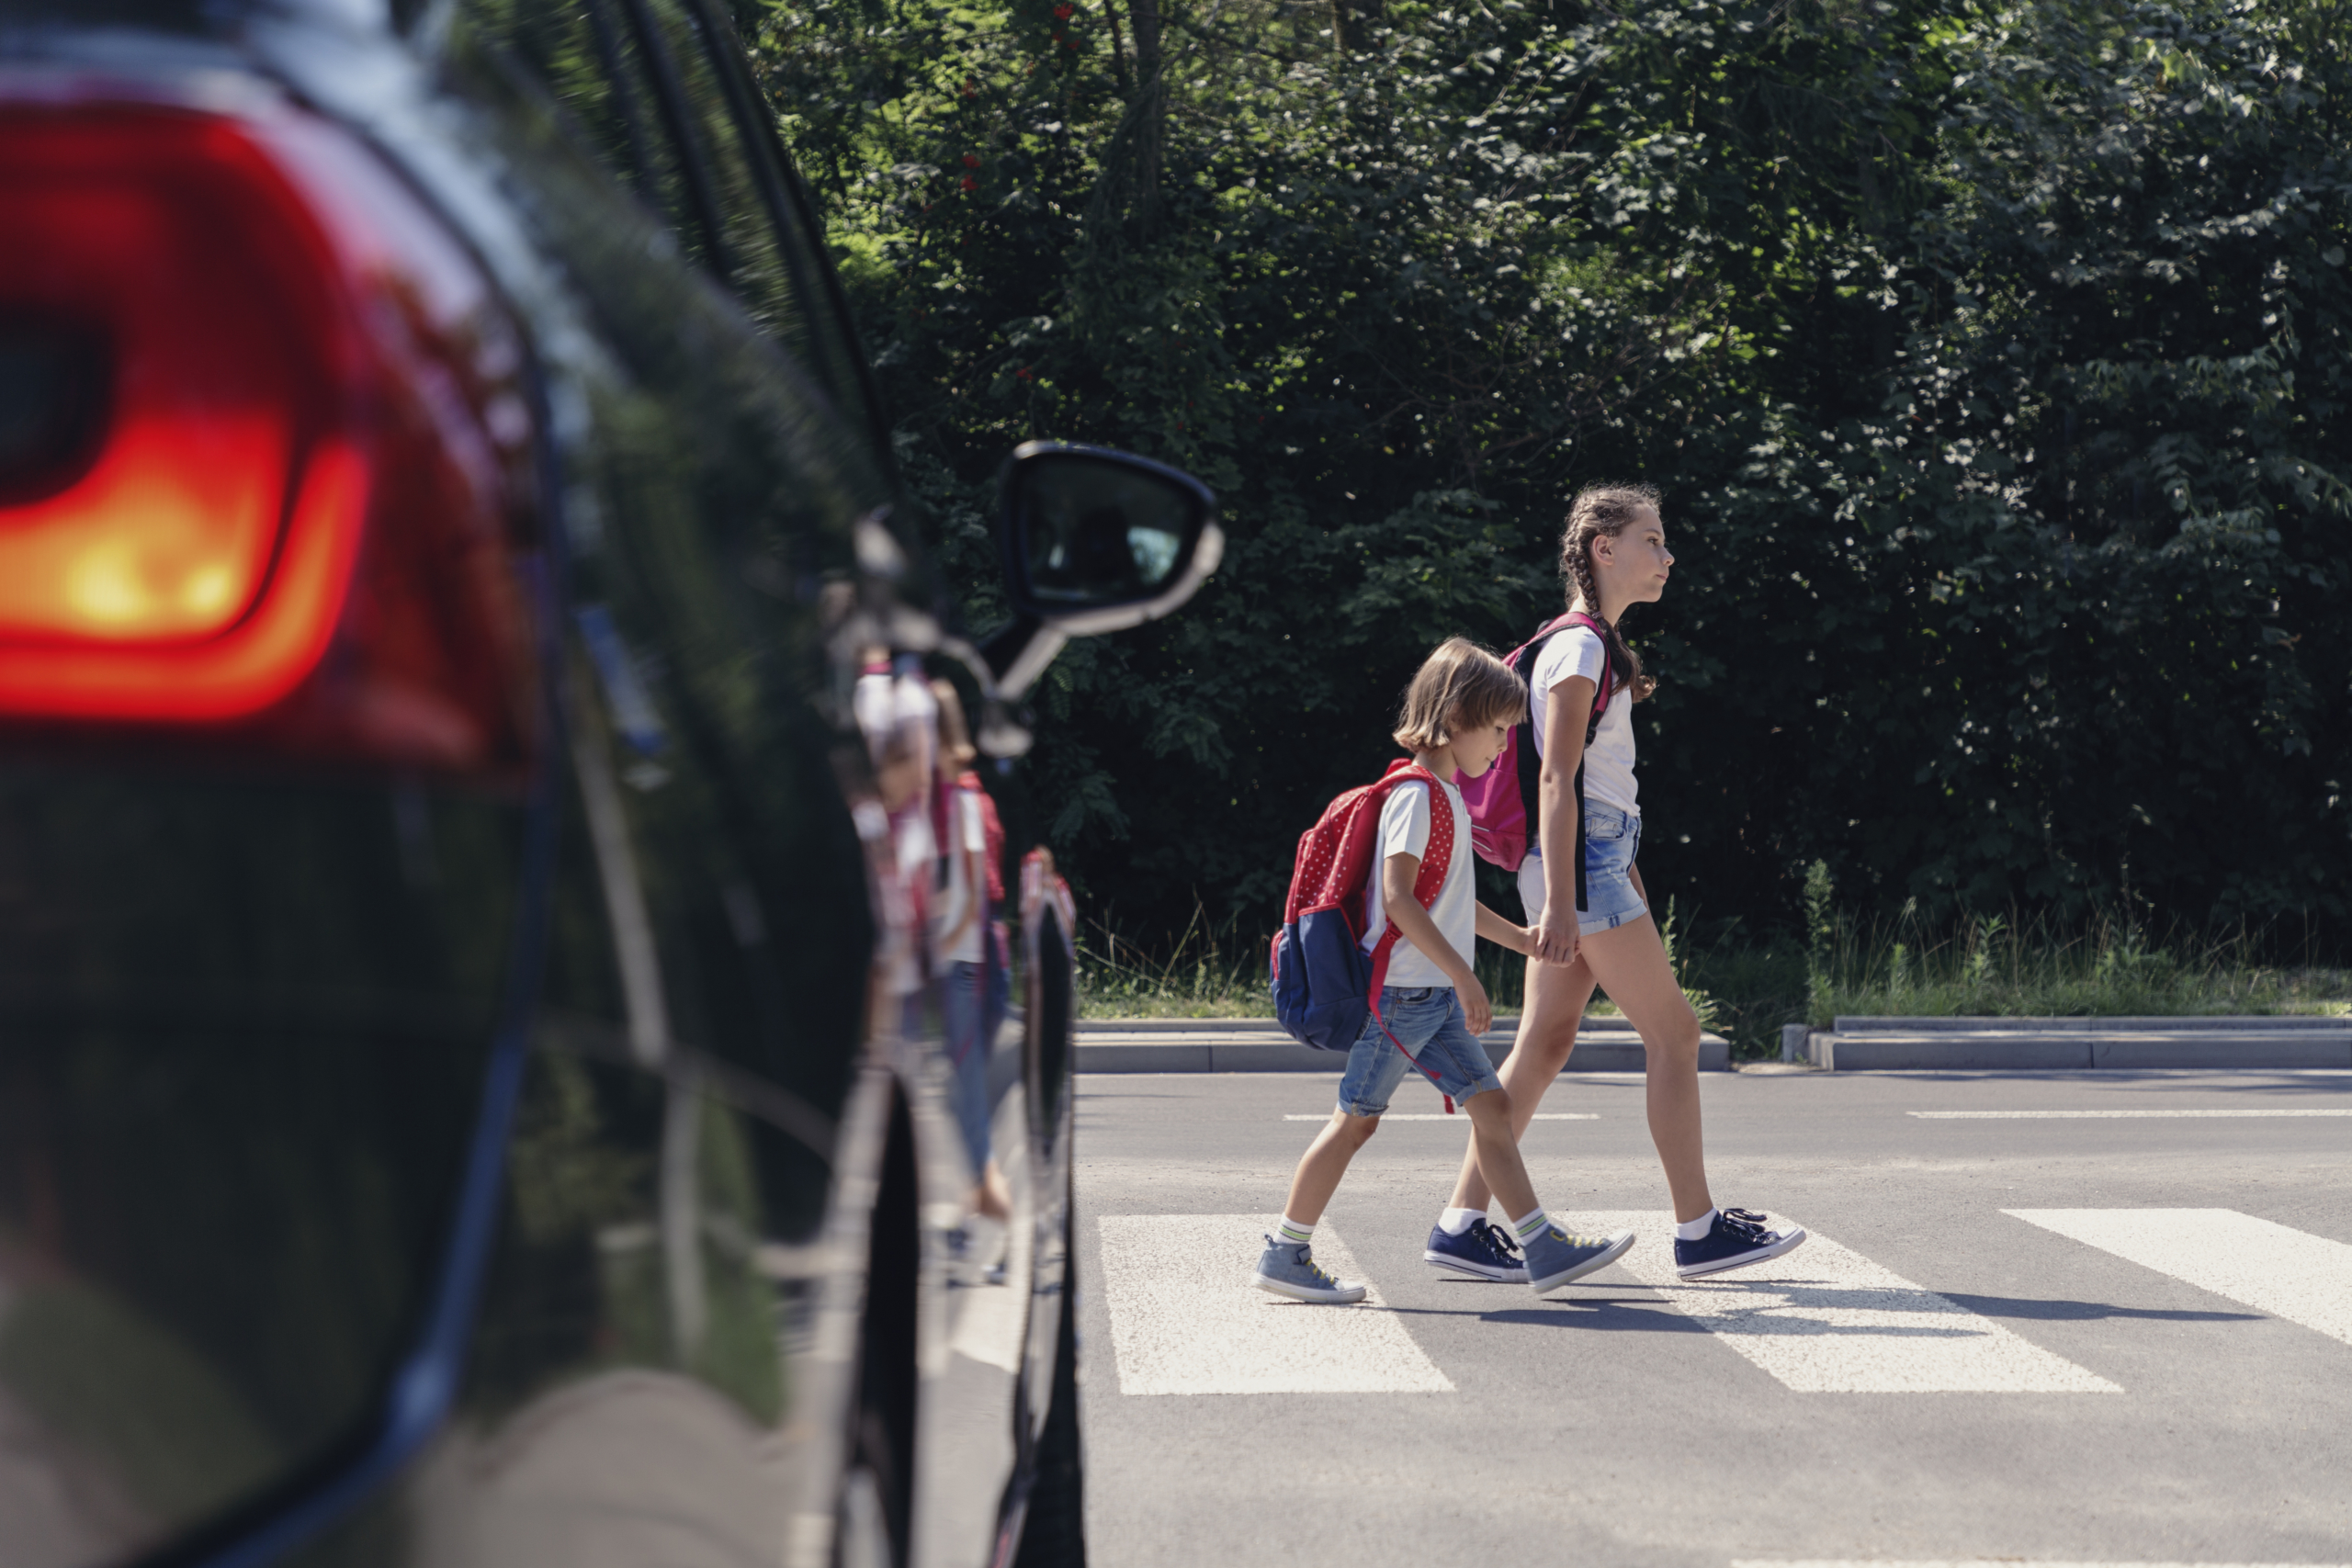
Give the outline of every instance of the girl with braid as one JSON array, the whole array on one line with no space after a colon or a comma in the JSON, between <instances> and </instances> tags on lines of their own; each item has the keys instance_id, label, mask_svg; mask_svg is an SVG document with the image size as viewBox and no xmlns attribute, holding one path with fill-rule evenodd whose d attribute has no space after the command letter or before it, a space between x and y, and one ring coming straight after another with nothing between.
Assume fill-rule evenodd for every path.
<instances>
[{"instance_id":1,"label":"girl with braid","mask_svg":"<svg viewBox=\"0 0 2352 1568\"><path fill-rule=\"evenodd\" d=\"M1523 1013L1514 1047L1499 1072L1519 1137L1573 1050L1579 1017L1599 985L1633 1022L1645 1046L1647 1119L1675 1206L1677 1272L1686 1279L1755 1264L1789 1252L1806 1239L1802 1228L1772 1229L1753 1211L1716 1208L1705 1177L1697 1060L1702 1031L1668 961L1634 861L1642 835L1630 709L1656 688L1618 629L1628 607L1661 598L1672 566L1655 490L1639 484L1588 487L1573 502L1560 551L1571 609L1583 611L1601 630L1577 622L1555 633L1537 651L1530 681L1532 740L1541 765L1534 833L1518 878L1531 934ZM1473 1146L1465 1157L1451 1204L1431 1234L1424 1258L1434 1266L1496 1280L1524 1276L1508 1236L1485 1222L1490 1194ZM1611 696L1597 725L1590 718L1605 681Z\"/></svg>"}]
</instances>

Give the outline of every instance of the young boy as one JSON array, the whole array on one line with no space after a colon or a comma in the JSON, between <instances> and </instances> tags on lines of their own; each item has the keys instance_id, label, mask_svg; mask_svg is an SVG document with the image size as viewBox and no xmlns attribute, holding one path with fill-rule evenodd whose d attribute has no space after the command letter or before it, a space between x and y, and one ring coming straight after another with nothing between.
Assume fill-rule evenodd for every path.
<instances>
[{"instance_id":1,"label":"young boy","mask_svg":"<svg viewBox=\"0 0 2352 1568\"><path fill-rule=\"evenodd\" d=\"M1510 1102L1477 1037L1491 1024L1491 1006L1468 961L1478 935L1521 953L1531 953L1530 933L1476 903L1470 822L1455 780L1483 775L1524 713L1525 690L1502 660L1464 639L1453 637L1430 655L1409 687L1396 738L1442 784L1442 807L1419 780L1398 784L1385 800L1380 826L1381 862L1368 886L1364 947L1374 947L1392 920L1400 933L1386 973L1377 1017L1369 1018L1351 1051L1336 1110L1296 1168L1278 1236L1270 1236L1253 1276L1258 1288L1304 1302L1344 1304L1363 1299L1365 1285L1336 1280L1311 1259L1311 1233L1355 1154L1372 1135L1408 1066L1418 1069L1468 1113L1481 1167L1525 1251L1528 1281L1538 1295L1604 1267L1632 1246L1632 1232L1603 1238L1572 1235L1553 1225L1537 1201L1512 1134ZM1412 897L1437 808L1452 812L1453 846L1442 888L1427 908Z\"/></svg>"}]
</instances>

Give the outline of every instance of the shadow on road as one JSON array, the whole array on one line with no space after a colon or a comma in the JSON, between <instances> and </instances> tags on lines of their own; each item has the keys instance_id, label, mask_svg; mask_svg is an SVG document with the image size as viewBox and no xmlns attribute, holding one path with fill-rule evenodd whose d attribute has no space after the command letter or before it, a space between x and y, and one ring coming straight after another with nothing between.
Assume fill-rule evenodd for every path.
<instances>
[{"instance_id":1,"label":"shadow on road","mask_svg":"<svg viewBox=\"0 0 2352 1568\"><path fill-rule=\"evenodd\" d=\"M1560 1327L1705 1334L1708 1330L1665 1303L1653 1300L1578 1297L1546 1301L1521 1308L1485 1311L1387 1306L1382 1309L1399 1316L1460 1317L1495 1323L1530 1323Z\"/></svg>"},{"instance_id":2,"label":"shadow on road","mask_svg":"<svg viewBox=\"0 0 2352 1568\"><path fill-rule=\"evenodd\" d=\"M1702 1290L1720 1300L1722 1314L1736 1317L1741 1333L1971 1338L1981 1331L1962 1326L1832 1324L1816 1317L1779 1317L1780 1311L1834 1309L1950 1314L1953 1306L1982 1317L2045 1321L2130 1319L2189 1322L2264 1321L2264 1314L2242 1312L2146 1309L2076 1300L2018 1298L1939 1292L1830 1288L1797 1280L1753 1284L1680 1285L1677 1290ZM1504 1323L1524 1322L1585 1328L1707 1332L1707 1327L1680 1309L1656 1299L1569 1297L1545 1300L1541 1305L1498 1311L1385 1306L1381 1309L1399 1315L1456 1316Z\"/></svg>"},{"instance_id":3,"label":"shadow on road","mask_svg":"<svg viewBox=\"0 0 2352 1568\"><path fill-rule=\"evenodd\" d=\"M2129 1308L2107 1303L2055 1299L2028 1299L1943 1292L1944 1298L1968 1311L1987 1316L2049 1321L2069 1321L2121 1318L2194 1322L2261 1321L2265 1314L2235 1312Z\"/></svg>"}]
</instances>

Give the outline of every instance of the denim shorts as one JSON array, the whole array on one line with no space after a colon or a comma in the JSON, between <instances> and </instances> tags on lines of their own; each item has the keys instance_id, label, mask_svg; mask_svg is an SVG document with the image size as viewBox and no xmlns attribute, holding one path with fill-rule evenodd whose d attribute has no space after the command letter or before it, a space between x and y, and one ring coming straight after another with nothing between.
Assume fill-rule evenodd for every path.
<instances>
[{"instance_id":1,"label":"denim shorts","mask_svg":"<svg viewBox=\"0 0 2352 1568\"><path fill-rule=\"evenodd\" d=\"M1584 817L1585 836L1586 907L1577 919L1579 935L1589 935L1629 923L1648 912L1645 903L1633 886L1630 873L1638 852L1642 829L1642 816L1598 803L1588 803ZM1544 864L1540 856L1530 852L1519 871L1519 886L1529 923L1534 922L1543 912L1546 897Z\"/></svg>"},{"instance_id":2,"label":"denim shorts","mask_svg":"<svg viewBox=\"0 0 2352 1568\"><path fill-rule=\"evenodd\" d=\"M1378 1018L1368 1018L1351 1051L1339 1095L1339 1109L1353 1116L1382 1115L1409 1066L1458 1103L1500 1085L1483 1044L1467 1030L1465 1014L1453 987L1383 987Z\"/></svg>"}]
</instances>

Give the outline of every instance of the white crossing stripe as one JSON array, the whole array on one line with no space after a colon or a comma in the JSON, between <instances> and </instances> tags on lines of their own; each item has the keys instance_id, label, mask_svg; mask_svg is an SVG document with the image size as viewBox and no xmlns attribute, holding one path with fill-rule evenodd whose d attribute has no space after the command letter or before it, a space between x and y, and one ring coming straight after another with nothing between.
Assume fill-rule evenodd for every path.
<instances>
[{"instance_id":1,"label":"white crossing stripe","mask_svg":"<svg viewBox=\"0 0 2352 1568\"><path fill-rule=\"evenodd\" d=\"M1619 1264L1785 1386L1803 1393L2121 1393L2118 1386L1815 1233L1795 1252L1744 1270L1682 1281L1674 1272L1672 1216L1660 1212L1597 1213L1577 1210L1563 1217L1580 1234L1632 1227L1641 1237Z\"/></svg>"},{"instance_id":2,"label":"white crossing stripe","mask_svg":"<svg viewBox=\"0 0 2352 1568\"><path fill-rule=\"evenodd\" d=\"M948 1293L947 1305L953 1324L948 1347L954 1353L1009 1373L1020 1373L1026 1347L1027 1310L1026 1292L1011 1283L989 1284L975 1278ZM1033 1240L1027 1228L1015 1225L1007 1230L1003 1261L1008 1280L1020 1281L1031 1278ZM984 1236L989 1227L975 1221L974 1229Z\"/></svg>"},{"instance_id":3,"label":"white crossing stripe","mask_svg":"<svg viewBox=\"0 0 2352 1568\"><path fill-rule=\"evenodd\" d=\"M1428 1122L1454 1121L1466 1127L1469 1123L1467 1116L1441 1113L1406 1113L1387 1112L1381 1117L1382 1122ZM1600 1119L1598 1113L1537 1113L1532 1119L1535 1121L1577 1121ZM1329 1112L1317 1113L1284 1113L1285 1122L1327 1122L1329 1118Z\"/></svg>"},{"instance_id":4,"label":"white crossing stripe","mask_svg":"<svg viewBox=\"0 0 2352 1568\"><path fill-rule=\"evenodd\" d=\"M1102 1215L1100 1222L1103 1281L1121 1391L1127 1395L1293 1393L1452 1393L1455 1387L1417 1345L1374 1289L1360 1304L1340 1306L1295 1303L1259 1291L1250 1280L1269 1224L1255 1214L1170 1215ZM1340 1280L1363 1278L1343 1241L1327 1224L1315 1232L1315 1261Z\"/></svg>"},{"instance_id":5,"label":"white crossing stripe","mask_svg":"<svg viewBox=\"0 0 2352 1568\"><path fill-rule=\"evenodd\" d=\"M2008 1214L2211 1292L2352 1344L2352 1247L2227 1209L2010 1209Z\"/></svg>"},{"instance_id":6,"label":"white crossing stripe","mask_svg":"<svg viewBox=\"0 0 2352 1568\"><path fill-rule=\"evenodd\" d=\"M1997 1562L2001 1568L2352 1568L2352 1564L2124 1562L2081 1562L2047 1560L1990 1559L1963 1560L1734 1560L1728 1568L1987 1568L1987 1562Z\"/></svg>"},{"instance_id":7,"label":"white crossing stripe","mask_svg":"<svg viewBox=\"0 0 2352 1568\"><path fill-rule=\"evenodd\" d=\"M1911 1111L1906 1114L1918 1119L1958 1120L2168 1119L2312 1117L2352 1117L2352 1108L2167 1108L2119 1110Z\"/></svg>"}]
</instances>

